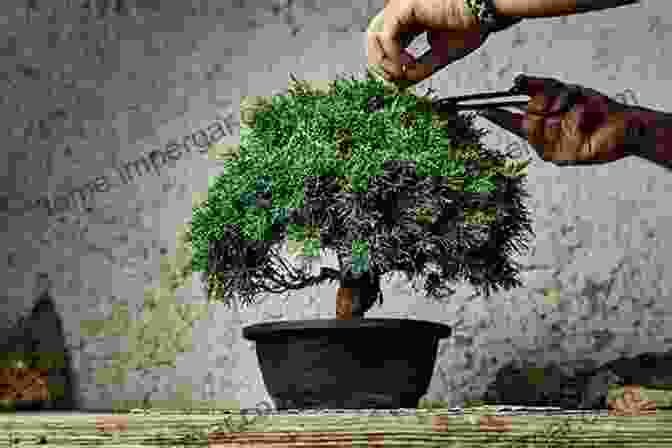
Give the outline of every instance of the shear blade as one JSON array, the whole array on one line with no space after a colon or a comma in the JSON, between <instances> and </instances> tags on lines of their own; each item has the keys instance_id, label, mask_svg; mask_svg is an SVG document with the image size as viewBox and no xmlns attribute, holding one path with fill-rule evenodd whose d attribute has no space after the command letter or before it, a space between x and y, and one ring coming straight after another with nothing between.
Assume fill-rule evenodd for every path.
<instances>
[{"instance_id":1,"label":"shear blade","mask_svg":"<svg viewBox=\"0 0 672 448\"><path fill-rule=\"evenodd\" d=\"M521 127L520 118L518 118L512 113L506 110L494 108L492 109L486 109L480 112L479 116L485 118L494 124L504 129L521 138L526 139L527 137L525 130Z\"/></svg>"}]
</instances>

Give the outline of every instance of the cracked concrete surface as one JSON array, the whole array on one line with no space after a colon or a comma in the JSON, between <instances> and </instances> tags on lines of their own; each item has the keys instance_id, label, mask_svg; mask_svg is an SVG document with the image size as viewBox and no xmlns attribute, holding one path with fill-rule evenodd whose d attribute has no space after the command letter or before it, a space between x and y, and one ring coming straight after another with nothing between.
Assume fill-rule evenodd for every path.
<instances>
[{"instance_id":1,"label":"cracked concrete surface","mask_svg":"<svg viewBox=\"0 0 672 448\"><path fill-rule=\"evenodd\" d=\"M80 17L71 11L57 11L53 19L34 12L30 25L12 2L3 5L7 31L0 47L8 62L0 93L4 146L13 149L2 153L2 190L15 202L85 184L119 161L130 160L171 139L177 139L236 109L243 94L269 95L286 87L290 71L306 79L330 79L345 72L361 72L366 60L362 42L366 21L382 7L383 0L363 2L285 1L237 1L231 9L211 1L165 3L157 11L139 8L135 17L112 17L98 22ZM667 171L642 160L630 159L599 167L557 168L534 158L527 181L536 237L529 252L521 256L525 286L484 299L462 284L447 303L432 303L399 278L384 284L385 304L373 308L368 317L404 317L443 322L454 327L454 336L440 344L435 375L427 396L457 405L481 395L501 367L516 359L539 365L587 362L601 364L624 354L669 350L672 339L670 333L669 245L672 238L669 203L672 179ZM40 211L14 216L2 215L2 317L10 323L31 307L38 272L48 273L80 377L83 407L90 410L109 408L114 397L130 395L145 386L133 377L122 387L96 383L88 371L96 368L88 353L104 358L123 348L124 340L98 340L80 334L78 321L109 316L100 304L121 299L139 307L144 288L157 285L160 255L174 253L176 227L191 216L191 194L207 190L207 177L221 172L219 165L196 153L155 175L144 175L137 182L97 195L91 213L50 218ZM508 88L516 73L550 76L595 88L613 96L622 95L648 108L672 110L667 90L672 67L662 51L669 27L663 3L646 2L637 6L567 18L531 20L489 39L484 48L420 85L447 95ZM267 297L256 307L227 310L222 304L211 307L209 319L199 322L192 337L197 350L178 359L176 369L159 373L157 400L170 397L172 383L192 383L194 399L238 400L245 408L267 399L253 346L241 337L244 326L266 320L334 317L335 285L322 285L298 293ZM477 123L493 131L484 141L525 157L533 153L516 138L482 120ZM191 290L180 291L182 302L204 302L197 280Z\"/></svg>"}]
</instances>

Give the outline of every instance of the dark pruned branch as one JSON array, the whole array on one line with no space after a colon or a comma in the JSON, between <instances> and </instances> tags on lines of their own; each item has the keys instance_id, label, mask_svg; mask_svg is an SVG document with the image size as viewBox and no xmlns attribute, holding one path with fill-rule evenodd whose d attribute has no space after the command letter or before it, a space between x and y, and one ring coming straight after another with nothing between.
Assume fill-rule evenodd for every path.
<instances>
[{"instance_id":1,"label":"dark pruned branch","mask_svg":"<svg viewBox=\"0 0 672 448\"><path fill-rule=\"evenodd\" d=\"M255 297L261 293L280 294L290 291L298 290L327 281L340 281L341 277L339 270L322 267L319 275L306 275L305 271L294 268L288 264L275 248L266 247L266 252L254 254L264 261L256 267L245 267L226 265L227 269L217 270L224 302L228 304L238 296L242 299L243 303L252 303ZM212 284L208 281L206 272L202 276L209 298L212 291ZM210 249L216 250L218 245L224 242L216 242Z\"/></svg>"}]
</instances>

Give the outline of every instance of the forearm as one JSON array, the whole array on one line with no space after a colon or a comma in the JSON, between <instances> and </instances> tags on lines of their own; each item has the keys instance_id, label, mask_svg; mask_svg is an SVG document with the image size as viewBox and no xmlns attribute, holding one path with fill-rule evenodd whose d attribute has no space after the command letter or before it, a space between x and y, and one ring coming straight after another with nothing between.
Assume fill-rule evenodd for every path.
<instances>
[{"instance_id":1,"label":"forearm","mask_svg":"<svg viewBox=\"0 0 672 448\"><path fill-rule=\"evenodd\" d=\"M638 3L640 0L495 0L496 10L503 16L507 16L527 18L553 17L570 15L611 8Z\"/></svg>"},{"instance_id":2,"label":"forearm","mask_svg":"<svg viewBox=\"0 0 672 448\"><path fill-rule=\"evenodd\" d=\"M632 111L630 115L631 125L631 141L628 146L630 153L655 163L672 169L672 114L639 107L632 107Z\"/></svg>"}]
</instances>

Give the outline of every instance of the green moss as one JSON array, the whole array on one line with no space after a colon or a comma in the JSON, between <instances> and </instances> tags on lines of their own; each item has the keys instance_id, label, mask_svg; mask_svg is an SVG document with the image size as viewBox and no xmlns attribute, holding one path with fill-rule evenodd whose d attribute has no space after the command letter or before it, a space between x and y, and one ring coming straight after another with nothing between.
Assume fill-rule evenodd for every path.
<instances>
[{"instance_id":1,"label":"green moss","mask_svg":"<svg viewBox=\"0 0 672 448\"><path fill-rule=\"evenodd\" d=\"M448 408L448 406L447 402L440 400L435 400L421 399L418 404L417 408L420 409L430 409Z\"/></svg>"},{"instance_id":2,"label":"green moss","mask_svg":"<svg viewBox=\"0 0 672 448\"><path fill-rule=\"evenodd\" d=\"M127 303L113 303L112 315L103 319L79 322L82 332L91 336L123 337L126 342L125 350L112 354L112 361L109 366L95 369L96 382L100 384L125 384L129 371L139 371L144 379L155 367L174 367L178 355L193 350L192 339L192 328L196 321L206 316L208 309L207 304L181 304L177 302L176 292L178 288L188 284L191 276L191 257L190 234L188 230L182 229L178 234L178 248L175 260L165 257L161 258L161 286L157 288L149 288L145 290L141 316L136 320L131 320ZM147 404L152 392L146 391L144 399L138 399ZM123 409L129 403L116 405Z\"/></svg>"},{"instance_id":3,"label":"green moss","mask_svg":"<svg viewBox=\"0 0 672 448\"><path fill-rule=\"evenodd\" d=\"M4 352L0 354L0 368L32 368L47 369L62 368L66 367L65 360L65 355L61 352Z\"/></svg>"}]
</instances>

